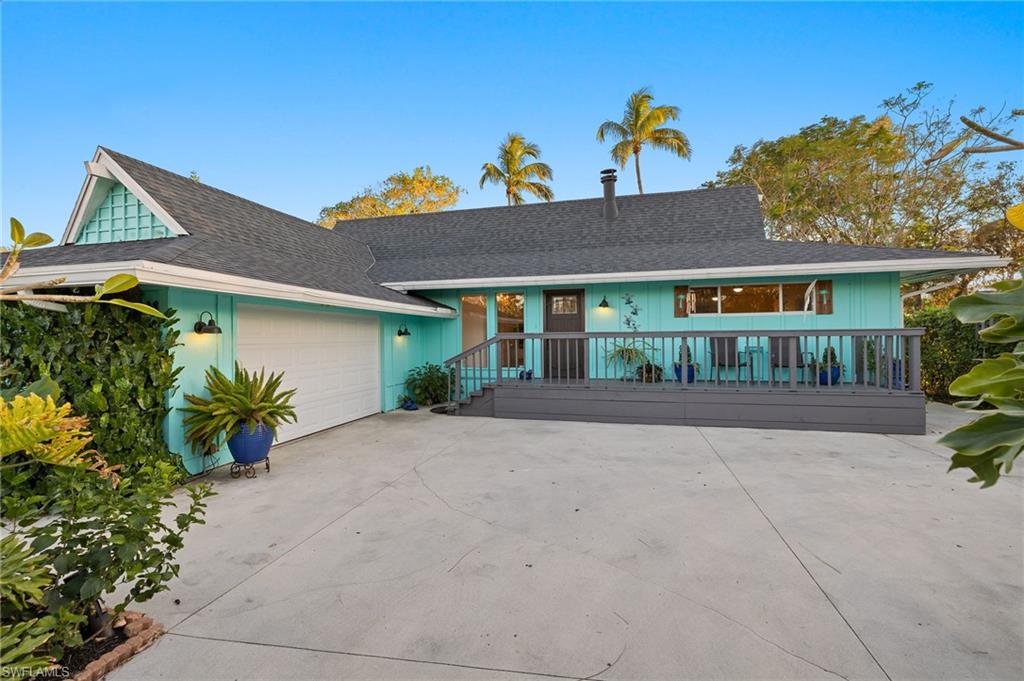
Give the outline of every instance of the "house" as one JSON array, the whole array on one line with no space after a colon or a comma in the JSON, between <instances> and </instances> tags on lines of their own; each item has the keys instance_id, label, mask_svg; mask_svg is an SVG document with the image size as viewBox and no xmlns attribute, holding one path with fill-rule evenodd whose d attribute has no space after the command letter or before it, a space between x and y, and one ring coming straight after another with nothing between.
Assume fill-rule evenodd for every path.
<instances>
[{"instance_id":1,"label":"house","mask_svg":"<svg viewBox=\"0 0 1024 681\"><path fill-rule=\"evenodd\" d=\"M982 254L767 240L756 191L748 186L616 197L614 171L602 173L603 196L592 199L349 221L329 230L102 147L86 165L88 173L59 246L26 252L15 283L66 275L68 285L95 284L120 271L138 276L146 299L176 310L182 335L175 362L183 368L171 407L184 406L183 394L203 390L203 371L212 364L228 372L235 363L285 372L286 384L297 389L298 423L280 428L282 442L395 407L409 369L429 362L452 366L457 408L464 414L657 423L774 426L891 432L924 432L924 398L919 386L920 331L903 329L900 283L928 281L1007 263L1004 259ZM169 445L194 472L203 465L184 445L181 413L173 410L165 429ZM212 318L223 333L199 333Z\"/></svg>"}]
</instances>

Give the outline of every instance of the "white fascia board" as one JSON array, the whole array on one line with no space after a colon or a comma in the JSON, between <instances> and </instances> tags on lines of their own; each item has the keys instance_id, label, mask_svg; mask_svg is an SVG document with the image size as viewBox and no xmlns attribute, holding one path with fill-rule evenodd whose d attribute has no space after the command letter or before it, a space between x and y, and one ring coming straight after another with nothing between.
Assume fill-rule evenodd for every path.
<instances>
[{"instance_id":1,"label":"white fascia board","mask_svg":"<svg viewBox=\"0 0 1024 681\"><path fill-rule=\"evenodd\" d=\"M96 208L114 182L122 184L173 233L181 236L189 233L161 206L123 169L107 154L98 148L92 160L86 163L87 175L60 243L64 245L74 243L82 226L91 218Z\"/></svg>"},{"instance_id":2,"label":"white fascia board","mask_svg":"<svg viewBox=\"0 0 1024 681\"><path fill-rule=\"evenodd\" d=\"M456 311L443 307L426 307L413 304L379 300L370 298L254 279L143 260L135 260L93 264L23 267L5 283L15 285L64 277L66 286L77 286L101 283L114 274L123 273L135 275L142 284L161 285L215 292L367 310L428 317L455 318Z\"/></svg>"},{"instance_id":3,"label":"white fascia board","mask_svg":"<svg viewBox=\"0 0 1024 681\"><path fill-rule=\"evenodd\" d=\"M1004 266L1011 261L1007 258L987 256L945 257L780 265L667 270L636 272L618 272L587 274L480 278L387 282L381 285L401 291L508 286L643 282L665 280L692 280L786 276L926 271L969 271Z\"/></svg>"}]
</instances>

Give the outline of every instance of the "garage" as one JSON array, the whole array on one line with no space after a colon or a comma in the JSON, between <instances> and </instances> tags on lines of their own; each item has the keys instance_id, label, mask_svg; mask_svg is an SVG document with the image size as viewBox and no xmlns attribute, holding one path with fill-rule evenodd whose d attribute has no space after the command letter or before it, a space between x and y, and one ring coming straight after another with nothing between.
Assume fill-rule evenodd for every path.
<instances>
[{"instance_id":1,"label":"garage","mask_svg":"<svg viewBox=\"0 0 1024 681\"><path fill-rule=\"evenodd\" d=\"M279 441L283 442L380 412L379 323L375 317L298 310L272 306L239 304L236 310L237 357L244 368L285 373L283 386L298 389L293 401L298 417L297 423L283 425L279 430Z\"/></svg>"}]
</instances>

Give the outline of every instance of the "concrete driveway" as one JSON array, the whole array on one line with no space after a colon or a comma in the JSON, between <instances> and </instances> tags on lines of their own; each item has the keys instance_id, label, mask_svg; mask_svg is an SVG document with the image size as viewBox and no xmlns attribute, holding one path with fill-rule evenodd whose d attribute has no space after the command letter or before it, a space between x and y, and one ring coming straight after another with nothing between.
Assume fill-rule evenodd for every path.
<instances>
[{"instance_id":1,"label":"concrete driveway","mask_svg":"<svg viewBox=\"0 0 1024 681\"><path fill-rule=\"evenodd\" d=\"M274 449L272 472L251 481L213 474L219 495L210 500L207 525L193 530L181 555L182 573L172 590L141 607L167 626L169 634L114 675L113 679L528 679L1024 679L1024 607L1022 545L1024 488L1018 476L983 492L946 472L948 454L928 437L525 421L444 417L423 412L380 415ZM959 415L936 408L934 426L944 428Z\"/></svg>"}]
</instances>

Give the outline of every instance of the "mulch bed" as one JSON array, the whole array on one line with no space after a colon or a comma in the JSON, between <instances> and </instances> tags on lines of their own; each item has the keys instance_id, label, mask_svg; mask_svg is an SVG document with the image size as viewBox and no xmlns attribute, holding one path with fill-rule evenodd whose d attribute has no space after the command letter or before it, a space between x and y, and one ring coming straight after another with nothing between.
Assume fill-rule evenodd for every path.
<instances>
[{"instance_id":1,"label":"mulch bed","mask_svg":"<svg viewBox=\"0 0 1024 681\"><path fill-rule=\"evenodd\" d=\"M114 649L129 638L125 633L123 628L114 628L114 634L106 639L87 642L83 646L69 650L65 654L62 664L69 674L73 676L84 670L89 663L99 658L104 654Z\"/></svg>"},{"instance_id":2,"label":"mulch bed","mask_svg":"<svg viewBox=\"0 0 1024 681\"><path fill-rule=\"evenodd\" d=\"M62 666L39 675L38 679L57 678L69 678L75 681L97 681L152 644L164 631L162 626L140 612L125 612L116 616L114 626L114 635L106 639L91 641L80 647L67 651L62 662Z\"/></svg>"}]
</instances>

